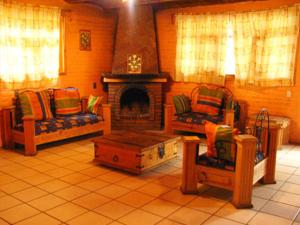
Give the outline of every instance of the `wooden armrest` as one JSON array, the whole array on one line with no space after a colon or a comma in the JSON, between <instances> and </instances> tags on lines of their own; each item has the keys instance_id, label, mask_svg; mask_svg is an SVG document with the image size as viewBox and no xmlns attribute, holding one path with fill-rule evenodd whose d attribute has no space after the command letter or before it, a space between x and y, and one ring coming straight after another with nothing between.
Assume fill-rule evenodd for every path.
<instances>
[{"instance_id":1,"label":"wooden armrest","mask_svg":"<svg viewBox=\"0 0 300 225\"><path fill-rule=\"evenodd\" d=\"M2 107L2 110L10 110L11 111L15 110L16 107L14 106L6 106Z\"/></svg>"},{"instance_id":2,"label":"wooden armrest","mask_svg":"<svg viewBox=\"0 0 300 225\"><path fill-rule=\"evenodd\" d=\"M173 109L174 105L170 104L165 104L164 107L164 131L167 133L172 133L172 125L171 125L173 114Z\"/></svg>"},{"instance_id":3,"label":"wooden armrest","mask_svg":"<svg viewBox=\"0 0 300 225\"><path fill-rule=\"evenodd\" d=\"M25 116L21 118L23 119L21 120L26 121L34 121L35 120L33 116Z\"/></svg>"}]
</instances>

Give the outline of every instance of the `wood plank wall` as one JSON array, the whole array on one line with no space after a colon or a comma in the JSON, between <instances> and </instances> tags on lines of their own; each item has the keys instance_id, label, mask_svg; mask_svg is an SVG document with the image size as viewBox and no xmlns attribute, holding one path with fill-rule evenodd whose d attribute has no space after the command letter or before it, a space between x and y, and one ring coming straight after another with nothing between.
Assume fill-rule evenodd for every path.
<instances>
[{"instance_id":1,"label":"wood plank wall","mask_svg":"<svg viewBox=\"0 0 300 225\"><path fill-rule=\"evenodd\" d=\"M300 48L298 48L297 65L295 79L296 77L296 83L295 87L274 88L235 88L235 94L238 99L247 100L249 107L249 113L256 113L261 107L267 107L271 114L286 116L291 118L291 124L290 141L296 143L300 143L300 73ZM229 11L254 10L272 8L300 2L299 0L267 0L262 2L250 2L221 5L192 7L176 9L168 9L157 12L156 18L157 22L158 37L160 58L160 65L162 71L170 72L171 76L174 77L175 67L176 41L176 30L174 22L174 15L179 12L188 13L222 12ZM172 92L172 94L189 93L194 84L171 83L166 89L168 92ZM291 91L291 97L287 97L287 91Z\"/></svg>"}]
</instances>

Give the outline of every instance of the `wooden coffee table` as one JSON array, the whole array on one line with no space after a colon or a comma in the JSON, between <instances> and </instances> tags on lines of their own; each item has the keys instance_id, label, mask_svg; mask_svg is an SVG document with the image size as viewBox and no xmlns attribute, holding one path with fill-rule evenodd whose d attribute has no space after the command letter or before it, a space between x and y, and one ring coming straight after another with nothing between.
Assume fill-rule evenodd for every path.
<instances>
[{"instance_id":1,"label":"wooden coffee table","mask_svg":"<svg viewBox=\"0 0 300 225\"><path fill-rule=\"evenodd\" d=\"M95 152L95 162L108 166L121 169L130 172L137 174L140 174L144 171L157 166L177 156L177 150L178 146L177 143L181 140L180 136L148 132L119 131L109 135L102 136L93 140Z\"/></svg>"}]
</instances>

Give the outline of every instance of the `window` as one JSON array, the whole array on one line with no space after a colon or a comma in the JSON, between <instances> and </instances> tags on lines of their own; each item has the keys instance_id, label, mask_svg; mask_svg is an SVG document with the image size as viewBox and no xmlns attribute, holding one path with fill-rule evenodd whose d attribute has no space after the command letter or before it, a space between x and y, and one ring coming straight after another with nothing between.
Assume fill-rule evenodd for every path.
<instances>
[{"instance_id":1,"label":"window","mask_svg":"<svg viewBox=\"0 0 300 225\"><path fill-rule=\"evenodd\" d=\"M225 74L235 74L237 82L242 85L271 86L289 86L294 84L295 59L299 26L299 6L295 6L277 9L253 12L246 12L226 14L183 15L177 16L177 42L176 71L175 80L179 81L210 82L218 83ZM215 22L214 28L209 20L198 19L202 17L206 17ZM194 21L197 25L190 26L189 20ZM213 44L210 40L217 40ZM198 37L193 39L189 37ZM199 27L203 27L202 31Z\"/></svg>"},{"instance_id":2,"label":"window","mask_svg":"<svg viewBox=\"0 0 300 225\"><path fill-rule=\"evenodd\" d=\"M0 77L1 85L5 87L15 88L26 87L36 87L45 86L56 81L59 74L60 56L60 9L53 7L37 6L33 6L25 4L20 4L13 1L6 1L0 0Z\"/></svg>"}]
</instances>

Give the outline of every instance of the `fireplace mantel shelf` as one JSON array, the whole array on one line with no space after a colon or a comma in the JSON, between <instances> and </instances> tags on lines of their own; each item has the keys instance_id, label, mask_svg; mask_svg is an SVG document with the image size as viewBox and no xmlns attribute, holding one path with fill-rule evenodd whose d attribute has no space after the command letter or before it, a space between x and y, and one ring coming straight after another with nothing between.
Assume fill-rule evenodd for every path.
<instances>
[{"instance_id":1,"label":"fireplace mantel shelf","mask_svg":"<svg viewBox=\"0 0 300 225\"><path fill-rule=\"evenodd\" d=\"M102 76L103 78L103 82L108 83L133 83L147 82L158 83L163 83L167 82L169 75L168 73L150 74L119 74L103 73Z\"/></svg>"}]
</instances>

